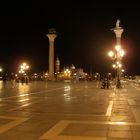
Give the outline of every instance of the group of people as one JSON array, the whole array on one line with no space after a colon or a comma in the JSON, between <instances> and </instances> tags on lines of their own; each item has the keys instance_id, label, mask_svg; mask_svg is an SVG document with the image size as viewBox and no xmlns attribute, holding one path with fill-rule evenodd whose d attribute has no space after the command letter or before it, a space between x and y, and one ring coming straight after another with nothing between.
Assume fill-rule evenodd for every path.
<instances>
[{"instance_id":1,"label":"group of people","mask_svg":"<svg viewBox=\"0 0 140 140\"><path fill-rule=\"evenodd\" d=\"M6 81L10 81L12 88L16 87L15 86L16 78L13 72L9 75L7 74L6 74L2 76L2 78L4 86L6 86L4 85L8 82Z\"/></svg>"},{"instance_id":2,"label":"group of people","mask_svg":"<svg viewBox=\"0 0 140 140\"><path fill-rule=\"evenodd\" d=\"M108 76L103 76L103 78L101 80L101 88L103 89L111 87L110 86L110 77Z\"/></svg>"},{"instance_id":3,"label":"group of people","mask_svg":"<svg viewBox=\"0 0 140 140\"><path fill-rule=\"evenodd\" d=\"M5 86L8 80L11 84L11 87L14 88L17 82L25 83L28 84L29 82L29 77L27 76L18 77L16 76L15 75L12 71L10 75L6 74L2 76L2 80L4 85Z\"/></svg>"}]
</instances>

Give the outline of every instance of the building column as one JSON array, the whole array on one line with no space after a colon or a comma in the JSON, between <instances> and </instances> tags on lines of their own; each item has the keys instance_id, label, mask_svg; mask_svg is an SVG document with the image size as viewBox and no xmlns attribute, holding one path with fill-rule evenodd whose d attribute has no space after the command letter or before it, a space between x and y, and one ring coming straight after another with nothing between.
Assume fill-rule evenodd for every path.
<instances>
[{"instance_id":1,"label":"building column","mask_svg":"<svg viewBox=\"0 0 140 140\"><path fill-rule=\"evenodd\" d=\"M49 41L49 80L54 80L54 41L57 36L56 33L55 29L51 28L53 29L49 29L49 32L46 36L48 37Z\"/></svg>"}]
</instances>

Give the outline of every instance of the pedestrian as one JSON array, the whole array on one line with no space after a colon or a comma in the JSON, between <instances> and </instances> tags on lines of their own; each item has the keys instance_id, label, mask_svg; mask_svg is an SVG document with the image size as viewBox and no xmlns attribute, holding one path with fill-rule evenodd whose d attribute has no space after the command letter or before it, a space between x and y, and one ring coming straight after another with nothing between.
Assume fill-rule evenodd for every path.
<instances>
[{"instance_id":1,"label":"pedestrian","mask_svg":"<svg viewBox=\"0 0 140 140\"><path fill-rule=\"evenodd\" d=\"M102 83L101 88L103 89L107 88L107 90L110 86L109 76L104 74L102 78Z\"/></svg>"},{"instance_id":2,"label":"pedestrian","mask_svg":"<svg viewBox=\"0 0 140 140\"><path fill-rule=\"evenodd\" d=\"M110 82L108 77L107 76L106 87L109 88L110 86Z\"/></svg>"},{"instance_id":3,"label":"pedestrian","mask_svg":"<svg viewBox=\"0 0 140 140\"><path fill-rule=\"evenodd\" d=\"M6 74L2 76L3 86L4 87L5 87L7 79L7 74Z\"/></svg>"},{"instance_id":4,"label":"pedestrian","mask_svg":"<svg viewBox=\"0 0 140 140\"><path fill-rule=\"evenodd\" d=\"M106 79L102 79L102 83L101 88L104 89L106 88Z\"/></svg>"},{"instance_id":5,"label":"pedestrian","mask_svg":"<svg viewBox=\"0 0 140 140\"><path fill-rule=\"evenodd\" d=\"M28 84L29 82L29 77L27 76L25 76L25 83Z\"/></svg>"},{"instance_id":6,"label":"pedestrian","mask_svg":"<svg viewBox=\"0 0 140 140\"><path fill-rule=\"evenodd\" d=\"M10 79L12 87L13 89L15 86L15 80L16 80L15 76L13 72L11 72Z\"/></svg>"}]
</instances>

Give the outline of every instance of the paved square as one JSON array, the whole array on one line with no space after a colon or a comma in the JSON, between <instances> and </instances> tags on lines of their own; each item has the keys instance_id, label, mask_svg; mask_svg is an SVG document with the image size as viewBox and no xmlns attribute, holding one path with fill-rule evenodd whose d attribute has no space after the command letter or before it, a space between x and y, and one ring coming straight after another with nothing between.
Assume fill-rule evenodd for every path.
<instances>
[{"instance_id":1,"label":"paved square","mask_svg":"<svg viewBox=\"0 0 140 140\"><path fill-rule=\"evenodd\" d=\"M5 123L1 125L0 123L0 134L5 132L9 130L10 129L11 129L16 126L22 123L27 120L29 119L27 118L14 117L4 116L0 116L0 120L5 120Z\"/></svg>"}]
</instances>

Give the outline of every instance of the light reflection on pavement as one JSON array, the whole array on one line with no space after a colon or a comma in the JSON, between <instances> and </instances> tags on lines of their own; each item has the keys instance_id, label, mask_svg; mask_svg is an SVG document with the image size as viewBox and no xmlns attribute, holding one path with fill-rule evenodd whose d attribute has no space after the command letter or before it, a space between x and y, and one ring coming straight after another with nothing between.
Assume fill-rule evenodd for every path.
<instances>
[{"instance_id":1,"label":"light reflection on pavement","mask_svg":"<svg viewBox=\"0 0 140 140\"><path fill-rule=\"evenodd\" d=\"M9 139L13 140L20 137L21 140L28 139L32 140L37 139L42 139L57 140L55 139L64 140L68 139L73 140L87 140L91 139L100 140L121 139L125 139L129 140L134 139L140 139L140 123L138 118L140 118L139 109L140 111L140 95L138 90L132 86L128 85L124 85L124 88L119 90L114 90L114 88L106 89L100 89L96 82L87 82L88 83L82 82L73 83L53 82L41 82L31 83L27 85L17 84L15 88L11 88L7 84L4 89L1 82L0 85L1 98L0 103L0 139L2 140ZM11 123L10 124L9 119L12 119ZM136 88L139 88L138 84Z\"/></svg>"}]
</instances>

